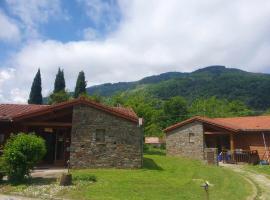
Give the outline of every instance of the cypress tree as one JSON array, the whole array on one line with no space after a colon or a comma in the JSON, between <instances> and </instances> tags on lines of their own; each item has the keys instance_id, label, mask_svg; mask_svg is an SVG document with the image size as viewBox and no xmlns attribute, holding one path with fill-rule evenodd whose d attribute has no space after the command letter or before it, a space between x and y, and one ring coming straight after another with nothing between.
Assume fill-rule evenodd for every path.
<instances>
[{"instance_id":1,"label":"cypress tree","mask_svg":"<svg viewBox=\"0 0 270 200\"><path fill-rule=\"evenodd\" d=\"M42 95L41 78L40 69L38 69L38 72L36 74L32 84L30 93L28 101L29 104L42 104Z\"/></svg>"},{"instance_id":2,"label":"cypress tree","mask_svg":"<svg viewBox=\"0 0 270 200\"><path fill-rule=\"evenodd\" d=\"M80 71L77 79L76 84L76 85L74 93L74 98L78 98L80 94L82 94L86 93L86 88L87 84L85 80L85 75L83 71L81 71L81 73Z\"/></svg>"},{"instance_id":3,"label":"cypress tree","mask_svg":"<svg viewBox=\"0 0 270 200\"><path fill-rule=\"evenodd\" d=\"M59 68L58 71L58 72L56 76L54 86L54 91L52 92L56 93L62 91L66 90L65 89L65 84L64 71Z\"/></svg>"}]
</instances>

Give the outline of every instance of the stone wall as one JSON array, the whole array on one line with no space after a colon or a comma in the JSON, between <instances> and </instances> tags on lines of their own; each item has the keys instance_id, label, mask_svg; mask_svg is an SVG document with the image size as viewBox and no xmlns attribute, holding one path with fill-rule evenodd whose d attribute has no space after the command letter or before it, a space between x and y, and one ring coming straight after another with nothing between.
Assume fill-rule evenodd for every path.
<instances>
[{"instance_id":1,"label":"stone wall","mask_svg":"<svg viewBox=\"0 0 270 200\"><path fill-rule=\"evenodd\" d=\"M204 158L207 164L218 165L218 149L216 148L204 148Z\"/></svg>"},{"instance_id":2,"label":"stone wall","mask_svg":"<svg viewBox=\"0 0 270 200\"><path fill-rule=\"evenodd\" d=\"M72 168L99 168L97 167L105 168L109 167L124 168L138 168L142 166L142 132L136 123L127 120L97 109L84 105L75 105L73 111L73 115L71 136L70 157L70 164Z\"/></svg>"},{"instance_id":3,"label":"stone wall","mask_svg":"<svg viewBox=\"0 0 270 200\"><path fill-rule=\"evenodd\" d=\"M185 125L179 128L175 129L171 131L166 134L166 147L167 155L174 156L180 156L197 159L203 160L204 158L203 148L204 148L203 130L203 126L202 123L198 122L194 122Z\"/></svg>"}]
</instances>

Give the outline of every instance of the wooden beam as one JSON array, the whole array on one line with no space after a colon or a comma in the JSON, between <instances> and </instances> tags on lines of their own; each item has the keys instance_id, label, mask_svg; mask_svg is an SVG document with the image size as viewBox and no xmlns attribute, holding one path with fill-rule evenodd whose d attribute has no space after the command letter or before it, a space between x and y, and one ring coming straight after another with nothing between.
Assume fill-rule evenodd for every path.
<instances>
[{"instance_id":1,"label":"wooden beam","mask_svg":"<svg viewBox=\"0 0 270 200\"><path fill-rule=\"evenodd\" d=\"M230 133L226 132L212 131L205 131L207 132L203 132L207 135L227 135Z\"/></svg>"},{"instance_id":2,"label":"wooden beam","mask_svg":"<svg viewBox=\"0 0 270 200\"><path fill-rule=\"evenodd\" d=\"M23 125L28 126L35 126L50 127L71 127L72 125L72 123L55 122L54 122L26 122L28 123L23 123Z\"/></svg>"},{"instance_id":3,"label":"wooden beam","mask_svg":"<svg viewBox=\"0 0 270 200\"><path fill-rule=\"evenodd\" d=\"M65 111L59 112L55 112L53 111L49 113L39 116L36 116L35 119L37 119L41 121L49 120L52 119L56 119L61 117L70 115L72 119L72 110L67 110Z\"/></svg>"},{"instance_id":4,"label":"wooden beam","mask_svg":"<svg viewBox=\"0 0 270 200\"><path fill-rule=\"evenodd\" d=\"M230 149L233 162L234 161L236 160L233 158L235 158L234 154L235 146L234 135L232 132L230 135Z\"/></svg>"},{"instance_id":5,"label":"wooden beam","mask_svg":"<svg viewBox=\"0 0 270 200\"><path fill-rule=\"evenodd\" d=\"M233 151L235 150L235 145L234 138L234 134L231 133L230 136L230 150Z\"/></svg>"}]
</instances>

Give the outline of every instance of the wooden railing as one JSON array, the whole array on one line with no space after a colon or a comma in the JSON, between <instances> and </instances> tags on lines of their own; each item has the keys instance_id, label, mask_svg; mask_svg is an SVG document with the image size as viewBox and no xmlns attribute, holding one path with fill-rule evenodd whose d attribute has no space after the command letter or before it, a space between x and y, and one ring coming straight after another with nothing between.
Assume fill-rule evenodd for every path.
<instances>
[{"instance_id":1,"label":"wooden railing","mask_svg":"<svg viewBox=\"0 0 270 200\"><path fill-rule=\"evenodd\" d=\"M232 151L228 150L223 150L222 153L222 161L225 163L235 163L233 164L242 163L256 164L259 162L259 158L258 151L256 150L248 151L250 150L236 150Z\"/></svg>"}]
</instances>

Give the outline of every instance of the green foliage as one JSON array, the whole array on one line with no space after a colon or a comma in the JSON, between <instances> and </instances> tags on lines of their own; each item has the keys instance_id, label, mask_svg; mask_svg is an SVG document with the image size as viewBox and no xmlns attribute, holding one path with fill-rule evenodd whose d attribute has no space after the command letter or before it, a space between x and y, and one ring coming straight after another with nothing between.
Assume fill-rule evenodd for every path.
<instances>
[{"instance_id":1,"label":"green foliage","mask_svg":"<svg viewBox=\"0 0 270 200\"><path fill-rule=\"evenodd\" d=\"M4 148L3 156L6 167L6 171L10 180L15 182L19 182L24 180L29 174L31 169L42 159L46 152L46 148L44 139L33 134L18 133L18 135L14 135L10 137L6 144Z\"/></svg>"},{"instance_id":2,"label":"green foliage","mask_svg":"<svg viewBox=\"0 0 270 200\"><path fill-rule=\"evenodd\" d=\"M164 115L165 126L167 126L171 125L180 121L182 121L188 118L188 106L186 101L183 97L177 96L175 97L173 97L168 100L164 102Z\"/></svg>"},{"instance_id":3,"label":"green foliage","mask_svg":"<svg viewBox=\"0 0 270 200\"><path fill-rule=\"evenodd\" d=\"M146 94L139 91L131 95L127 94L113 96L111 102L115 105L117 101L117 103L121 102L123 106L133 108L137 115L144 118L144 131L145 135L161 136L163 135L162 128L162 124L163 108L162 110L163 103L162 101L155 98L147 94Z\"/></svg>"},{"instance_id":4,"label":"green foliage","mask_svg":"<svg viewBox=\"0 0 270 200\"><path fill-rule=\"evenodd\" d=\"M102 101L104 101L103 97L98 94L91 95L91 96L86 93L84 93L78 96L82 97L86 97L84 98L100 103L105 103Z\"/></svg>"},{"instance_id":5,"label":"green foliage","mask_svg":"<svg viewBox=\"0 0 270 200\"><path fill-rule=\"evenodd\" d=\"M81 71L81 73L80 71L77 79L76 84L76 85L74 93L74 98L78 98L80 94L85 94L86 92L86 88L87 84L85 80L85 75L83 71Z\"/></svg>"},{"instance_id":6,"label":"green foliage","mask_svg":"<svg viewBox=\"0 0 270 200\"><path fill-rule=\"evenodd\" d=\"M64 90L62 90L62 91L54 93L53 93L49 96L48 103L50 104L54 104L63 102L67 101L71 99L71 97L70 93Z\"/></svg>"},{"instance_id":7,"label":"green foliage","mask_svg":"<svg viewBox=\"0 0 270 200\"><path fill-rule=\"evenodd\" d=\"M230 101L223 99L218 99L215 97L209 97L211 98L203 99L198 99L193 102L190 107L189 110L190 115L193 116L200 115L198 116L217 117L226 117L243 116L252 115L252 111L242 102L238 101Z\"/></svg>"},{"instance_id":8,"label":"green foliage","mask_svg":"<svg viewBox=\"0 0 270 200\"><path fill-rule=\"evenodd\" d=\"M137 91L137 89L143 87L142 92L147 93L159 99L168 99L175 96L183 96L189 103L199 98L208 98L215 95L219 99L226 99L230 101L235 100L239 100L251 108L258 110L264 110L270 107L270 81L270 74L265 74L251 73L243 71L237 69L227 68L223 66L211 66L190 73L170 72L154 76L147 77L139 81L133 82L123 82L112 84L105 84L98 86L88 88L87 91L91 94L97 91L100 95L107 96L112 96L120 92L120 93L127 92L132 93Z\"/></svg>"},{"instance_id":9,"label":"green foliage","mask_svg":"<svg viewBox=\"0 0 270 200\"><path fill-rule=\"evenodd\" d=\"M83 181L92 182L96 182L97 180L96 176L91 174L77 174L73 175L73 180L76 181Z\"/></svg>"},{"instance_id":10,"label":"green foliage","mask_svg":"<svg viewBox=\"0 0 270 200\"><path fill-rule=\"evenodd\" d=\"M41 78L40 69L38 69L38 72L36 74L32 84L30 93L28 101L29 104L42 104L42 93Z\"/></svg>"},{"instance_id":11,"label":"green foliage","mask_svg":"<svg viewBox=\"0 0 270 200\"><path fill-rule=\"evenodd\" d=\"M58 72L56 76L54 86L54 91L52 92L57 93L61 91L64 91L65 89L65 84L64 71L59 68L58 71Z\"/></svg>"},{"instance_id":12,"label":"green foliage","mask_svg":"<svg viewBox=\"0 0 270 200\"><path fill-rule=\"evenodd\" d=\"M134 92L126 92L117 94L105 100L107 104L114 106L119 104L124 106L133 108L136 113L140 117L144 118L144 125L143 127L145 136L163 136L164 134L162 130L167 127L173 124L184 120L197 115L211 117L223 117L244 116L253 115L254 113L242 102L238 100L233 101L229 101L225 99L218 99L217 97L201 98L194 101L189 105L186 99L182 97L178 96L163 100L154 97L149 94L142 91L138 91Z\"/></svg>"}]
</instances>

